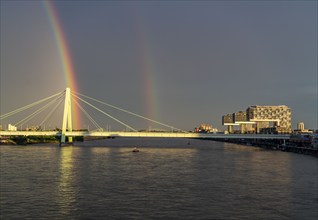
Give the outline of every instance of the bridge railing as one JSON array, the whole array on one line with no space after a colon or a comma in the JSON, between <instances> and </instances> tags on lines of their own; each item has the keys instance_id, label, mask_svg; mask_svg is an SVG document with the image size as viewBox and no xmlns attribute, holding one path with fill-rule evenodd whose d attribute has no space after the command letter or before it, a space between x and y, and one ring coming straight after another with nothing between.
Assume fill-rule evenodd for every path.
<instances>
[{"instance_id":1,"label":"bridge railing","mask_svg":"<svg viewBox=\"0 0 318 220\"><path fill-rule=\"evenodd\" d=\"M77 136L92 137L130 137L141 138L145 137L178 138L187 138L210 139L277 139L286 140L290 139L290 134L224 134L202 133L194 133L188 132L190 133L172 132L125 132L115 131L111 132L91 131L92 132L86 131L74 131L70 132L66 131L65 136L73 137ZM0 136L61 136L61 131L0 131Z\"/></svg>"}]
</instances>

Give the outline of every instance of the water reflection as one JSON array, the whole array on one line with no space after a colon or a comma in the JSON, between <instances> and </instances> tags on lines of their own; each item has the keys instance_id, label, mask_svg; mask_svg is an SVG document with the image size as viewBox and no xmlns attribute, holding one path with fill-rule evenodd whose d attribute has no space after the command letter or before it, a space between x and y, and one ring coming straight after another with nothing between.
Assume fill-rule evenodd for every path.
<instances>
[{"instance_id":1,"label":"water reflection","mask_svg":"<svg viewBox=\"0 0 318 220\"><path fill-rule=\"evenodd\" d=\"M217 142L191 140L190 146L183 140L132 140L114 139L98 144L96 148L93 142L81 147L77 146L59 148L52 146L5 147L0 146L2 167L0 180L1 202L1 219L200 219L294 219L317 220L317 158L284 152L263 150L242 146ZM133 146L139 146L140 153L132 153Z\"/></svg>"},{"instance_id":2,"label":"water reflection","mask_svg":"<svg viewBox=\"0 0 318 220\"><path fill-rule=\"evenodd\" d=\"M60 150L60 155L59 172L60 170L58 189L58 203L60 207L61 212L64 214L69 214L73 205L75 202L75 198L74 177L74 170L73 151L73 147L62 147Z\"/></svg>"},{"instance_id":3,"label":"water reflection","mask_svg":"<svg viewBox=\"0 0 318 220\"><path fill-rule=\"evenodd\" d=\"M111 148L105 147L92 147L94 148L90 148L91 152L95 155L100 155L109 153L110 149Z\"/></svg>"},{"instance_id":4,"label":"water reflection","mask_svg":"<svg viewBox=\"0 0 318 220\"><path fill-rule=\"evenodd\" d=\"M292 161L292 154L277 151L265 150L260 148L249 146L245 146L234 144L224 143L223 172L229 181L233 183L233 188L235 188L235 194L232 199L244 205L261 199L268 202L263 204L258 204L258 209L262 210L266 210L271 213L279 213L279 210L288 210L292 206L291 193L293 185L292 171L291 167ZM284 205L280 204L282 200L284 200ZM287 213L284 217L290 217Z\"/></svg>"}]
</instances>

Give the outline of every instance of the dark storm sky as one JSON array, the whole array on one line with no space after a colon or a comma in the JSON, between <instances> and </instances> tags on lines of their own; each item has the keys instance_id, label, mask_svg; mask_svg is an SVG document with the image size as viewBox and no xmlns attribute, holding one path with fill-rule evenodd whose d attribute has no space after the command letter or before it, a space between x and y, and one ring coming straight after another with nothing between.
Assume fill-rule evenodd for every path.
<instances>
[{"instance_id":1,"label":"dark storm sky","mask_svg":"<svg viewBox=\"0 0 318 220\"><path fill-rule=\"evenodd\" d=\"M317 1L151 1L56 1L54 5L66 38L74 66L78 92L177 127L189 130L202 123L208 123L221 129L221 115L245 109L251 105L288 105L292 110L293 128L299 120L304 122L306 127L317 128ZM52 28L43 3L39 1L1 1L1 114L5 113L65 89L66 84L62 66ZM136 128L143 128L146 124L137 122Z\"/></svg>"}]
</instances>

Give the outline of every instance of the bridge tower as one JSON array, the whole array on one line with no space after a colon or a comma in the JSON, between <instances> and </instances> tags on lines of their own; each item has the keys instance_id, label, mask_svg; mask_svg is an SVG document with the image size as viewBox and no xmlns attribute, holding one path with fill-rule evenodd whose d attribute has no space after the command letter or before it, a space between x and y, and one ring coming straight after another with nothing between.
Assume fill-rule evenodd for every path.
<instances>
[{"instance_id":1,"label":"bridge tower","mask_svg":"<svg viewBox=\"0 0 318 220\"><path fill-rule=\"evenodd\" d=\"M72 130L72 122L71 107L71 103L70 88L66 88L65 95L64 113L63 116L62 132L61 139L61 144L63 144L65 143L66 135L65 137L66 131L66 127L70 133ZM74 142L73 141L72 137L68 137L68 142L70 143Z\"/></svg>"}]
</instances>

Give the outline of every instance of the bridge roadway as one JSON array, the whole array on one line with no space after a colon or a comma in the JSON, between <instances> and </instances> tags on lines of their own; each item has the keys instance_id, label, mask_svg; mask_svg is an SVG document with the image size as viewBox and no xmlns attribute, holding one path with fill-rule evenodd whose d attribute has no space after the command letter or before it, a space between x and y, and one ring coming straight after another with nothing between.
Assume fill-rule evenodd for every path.
<instances>
[{"instance_id":1,"label":"bridge roadway","mask_svg":"<svg viewBox=\"0 0 318 220\"><path fill-rule=\"evenodd\" d=\"M290 135L286 134L224 134L202 133L191 133L163 132L127 132L115 131L111 132L99 131L89 131L91 132L83 131L73 131L71 132L66 132L65 136L76 137L74 136L95 137L130 137L141 138L146 137L169 138L189 138L212 139L263 139L274 140L272 139L281 140L286 140L290 139ZM3 136L61 136L61 131L0 131L0 137Z\"/></svg>"}]
</instances>

